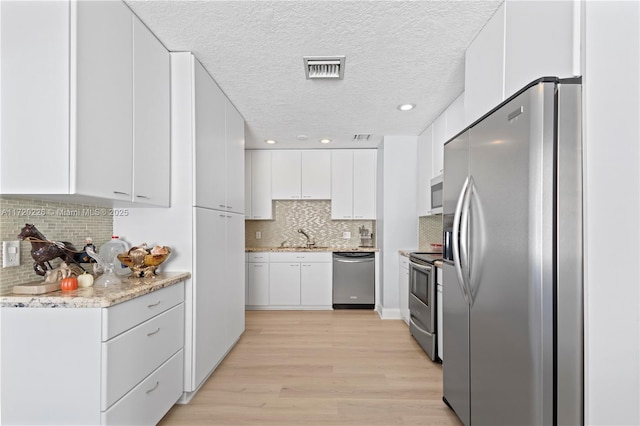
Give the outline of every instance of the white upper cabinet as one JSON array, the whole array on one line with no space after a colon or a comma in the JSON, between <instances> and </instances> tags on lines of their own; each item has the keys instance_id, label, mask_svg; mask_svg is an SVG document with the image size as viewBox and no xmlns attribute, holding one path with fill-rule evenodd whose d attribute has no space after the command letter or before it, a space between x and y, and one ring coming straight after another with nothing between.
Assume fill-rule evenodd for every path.
<instances>
[{"instance_id":1,"label":"white upper cabinet","mask_svg":"<svg viewBox=\"0 0 640 426\"><path fill-rule=\"evenodd\" d=\"M431 207L430 196L430 181L432 177L432 157L433 135L433 126L429 126L425 131L418 136L417 145L417 161L418 167L417 174L418 178L417 187L417 200L418 216L426 216L430 214Z\"/></svg>"},{"instance_id":2,"label":"white upper cabinet","mask_svg":"<svg viewBox=\"0 0 640 426\"><path fill-rule=\"evenodd\" d=\"M278 150L274 150L272 154L272 173L271 177L272 187L272 199L277 200L296 200L301 198L301 151Z\"/></svg>"},{"instance_id":3,"label":"white upper cabinet","mask_svg":"<svg viewBox=\"0 0 640 426\"><path fill-rule=\"evenodd\" d=\"M353 219L353 151L349 150L332 150L331 155L331 184L332 188L331 197L331 219Z\"/></svg>"},{"instance_id":4,"label":"white upper cabinet","mask_svg":"<svg viewBox=\"0 0 640 426\"><path fill-rule=\"evenodd\" d=\"M227 98L225 102L226 132L226 205L228 211L240 213L244 213L244 179L245 177L243 168L245 151L244 150L245 139L244 138L244 119L241 115Z\"/></svg>"},{"instance_id":5,"label":"white upper cabinet","mask_svg":"<svg viewBox=\"0 0 640 426\"><path fill-rule=\"evenodd\" d=\"M133 17L133 60L134 72L133 77L134 103L133 196L135 202L166 206L170 205L170 93L167 89L170 85L170 56L166 49L138 18Z\"/></svg>"},{"instance_id":6,"label":"white upper cabinet","mask_svg":"<svg viewBox=\"0 0 640 426\"><path fill-rule=\"evenodd\" d=\"M301 193L302 199L331 199L331 153L327 150L323 151L302 151L301 156Z\"/></svg>"},{"instance_id":7,"label":"white upper cabinet","mask_svg":"<svg viewBox=\"0 0 640 426\"><path fill-rule=\"evenodd\" d=\"M168 206L169 122L169 64L166 50L138 20L123 2L2 2L2 122L1 193L6 194L67 195L69 201L92 197L110 202L114 200ZM37 173L24 173L24 153L35 153L46 160L38 164ZM153 149L147 149L153 139Z\"/></svg>"},{"instance_id":8,"label":"white upper cabinet","mask_svg":"<svg viewBox=\"0 0 640 426\"><path fill-rule=\"evenodd\" d=\"M331 157L329 151L274 150L272 158L272 198L276 200L294 200L331 199L331 182L330 167Z\"/></svg>"},{"instance_id":9,"label":"white upper cabinet","mask_svg":"<svg viewBox=\"0 0 640 426\"><path fill-rule=\"evenodd\" d=\"M446 121L447 125L446 129L446 140L445 142L449 140L464 129L469 123L466 122L465 115L465 106L464 104L465 94L464 92L456 98L449 106L446 111L447 120Z\"/></svg>"},{"instance_id":10,"label":"white upper cabinet","mask_svg":"<svg viewBox=\"0 0 640 426\"><path fill-rule=\"evenodd\" d=\"M340 219L375 220L376 216L376 150L366 149L368 150L331 150L331 190L332 210L331 215L334 220Z\"/></svg>"},{"instance_id":11,"label":"white upper cabinet","mask_svg":"<svg viewBox=\"0 0 640 426\"><path fill-rule=\"evenodd\" d=\"M444 144L447 140L447 115L445 110L432 124L433 128L432 168L431 178L441 175L443 172L443 166Z\"/></svg>"},{"instance_id":12,"label":"white upper cabinet","mask_svg":"<svg viewBox=\"0 0 640 426\"><path fill-rule=\"evenodd\" d=\"M225 135L225 96L198 60L194 58L193 63L195 86L194 94L195 100L195 206L221 210L226 210L226 186Z\"/></svg>"},{"instance_id":13,"label":"white upper cabinet","mask_svg":"<svg viewBox=\"0 0 640 426\"><path fill-rule=\"evenodd\" d=\"M195 164L195 206L238 213L244 213L244 120L227 98L199 61L193 58L195 86L195 143L196 147Z\"/></svg>"},{"instance_id":14,"label":"white upper cabinet","mask_svg":"<svg viewBox=\"0 0 640 426\"><path fill-rule=\"evenodd\" d=\"M505 99L511 96L526 85L539 78L549 76L564 78L581 75L580 64L580 0L535 1L508 0L503 3L467 49L465 59L465 104L466 122L471 123L487 113Z\"/></svg>"},{"instance_id":15,"label":"white upper cabinet","mask_svg":"<svg viewBox=\"0 0 640 426\"><path fill-rule=\"evenodd\" d=\"M546 1L509 1L506 4L505 56L504 91L505 100L529 83L543 76L554 76L562 78L580 75L580 51L579 2L574 0Z\"/></svg>"},{"instance_id":16,"label":"white upper cabinet","mask_svg":"<svg viewBox=\"0 0 640 426\"><path fill-rule=\"evenodd\" d=\"M362 220L360 219L372 220L376 220L376 179L377 161L376 150L355 150L353 154L353 219Z\"/></svg>"},{"instance_id":17,"label":"white upper cabinet","mask_svg":"<svg viewBox=\"0 0 640 426\"><path fill-rule=\"evenodd\" d=\"M479 118L501 102L504 98L504 54L505 4L503 3L481 31L467 48L465 56L465 108L467 120L471 123Z\"/></svg>"},{"instance_id":18,"label":"white upper cabinet","mask_svg":"<svg viewBox=\"0 0 640 426\"><path fill-rule=\"evenodd\" d=\"M246 203L245 218L247 219L268 220L273 219L273 207L271 191L272 155L273 151L261 150L249 150L245 152L247 172L244 178L249 182L244 184L247 189L245 196L249 203Z\"/></svg>"},{"instance_id":19,"label":"white upper cabinet","mask_svg":"<svg viewBox=\"0 0 640 426\"><path fill-rule=\"evenodd\" d=\"M133 56L132 13L123 2L77 2L76 72L76 130L77 170L76 191L81 194L129 201L132 197L132 181L133 155L132 151L133 117ZM105 166L114 172L100 178L96 172L98 164Z\"/></svg>"}]
</instances>

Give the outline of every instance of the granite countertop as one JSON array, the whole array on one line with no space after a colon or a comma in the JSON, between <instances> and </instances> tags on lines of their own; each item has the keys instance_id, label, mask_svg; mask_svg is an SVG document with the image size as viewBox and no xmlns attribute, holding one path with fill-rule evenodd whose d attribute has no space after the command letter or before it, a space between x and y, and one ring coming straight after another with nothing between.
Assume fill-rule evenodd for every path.
<instances>
[{"instance_id":1,"label":"granite countertop","mask_svg":"<svg viewBox=\"0 0 640 426\"><path fill-rule=\"evenodd\" d=\"M58 291L36 295L27 295L8 293L0 293L0 307L59 308L106 308L172 285L190 278L191 274L187 272L164 272L152 277L144 278L130 278L124 277L121 284L113 285L105 287L101 286L94 286L66 292Z\"/></svg>"},{"instance_id":2,"label":"granite countertop","mask_svg":"<svg viewBox=\"0 0 640 426\"><path fill-rule=\"evenodd\" d=\"M399 250L399 254L405 257L409 257L412 252L415 252L419 250L414 249L412 250Z\"/></svg>"},{"instance_id":3,"label":"granite countertop","mask_svg":"<svg viewBox=\"0 0 640 426\"><path fill-rule=\"evenodd\" d=\"M439 267L437 268L442 268L443 266L443 262L440 260L434 262L434 266Z\"/></svg>"},{"instance_id":4,"label":"granite countertop","mask_svg":"<svg viewBox=\"0 0 640 426\"><path fill-rule=\"evenodd\" d=\"M247 247L244 252L376 252L380 250L374 247L352 247L348 248L340 247L313 247L309 248L305 247Z\"/></svg>"}]
</instances>

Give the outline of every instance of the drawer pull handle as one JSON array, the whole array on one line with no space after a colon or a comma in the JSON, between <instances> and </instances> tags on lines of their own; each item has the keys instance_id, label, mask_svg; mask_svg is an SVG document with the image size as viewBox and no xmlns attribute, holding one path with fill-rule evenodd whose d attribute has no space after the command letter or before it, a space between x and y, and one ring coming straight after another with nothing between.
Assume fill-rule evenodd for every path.
<instances>
[{"instance_id":1,"label":"drawer pull handle","mask_svg":"<svg viewBox=\"0 0 640 426\"><path fill-rule=\"evenodd\" d=\"M159 382L158 380L153 388L146 391L146 394L148 394L156 390L159 386Z\"/></svg>"},{"instance_id":2,"label":"drawer pull handle","mask_svg":"<svg viewBox=\"0 0 640 426\"><path fill-rule=\"evenodd\" d=\"M149 337L156 334L160 331L160 330L159 326L158 329L156 331L149 333L147 333L148 338Z\"/></svg>"},{"instance_id":3,"label":"drawer pull handle","mask_svg":"<svg viewBox=\"0 0 640 426\"><path fill-rule=\"evenodd\" d=\"M153 304L148 305L148 308L151 308L157 306L162 302L160 301L157 302Z\"/></svg>"}]
</instances>

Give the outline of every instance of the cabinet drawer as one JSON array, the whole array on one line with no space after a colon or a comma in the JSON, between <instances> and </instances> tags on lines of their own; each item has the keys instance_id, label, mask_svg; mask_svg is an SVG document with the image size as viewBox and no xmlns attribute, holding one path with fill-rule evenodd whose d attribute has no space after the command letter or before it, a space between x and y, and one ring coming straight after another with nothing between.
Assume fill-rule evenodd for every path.
<instances>
[{"instance_id":1,"label":"cabinet drawer","mask_svg":"<svg viewBox=\"0 0 640 426\"><path fill-rule=\"evenodd\" d=\"M173 308L122 334L109 341L102 344L102 396L101 409L105 410L165 361L183 347L184 333L184 303Z\"/></svg>"},{"instance_id":2,"label":"cabinet drawer","mask_svg":"<svg viewBox=\"0 0 640 426\"><path fill-rule=\"evenodd\" d=\"M276 252L274 253L270 253L270 261L273 262L332 262L332 252Z\"/></svg>"},{"instance_id":3,"label":"cabinet drawer","mask_svg":"<svg viewBox=\"0 0 640 426\"><path fill-rule=\"evenodd\" d=\"M407 269L409 268L409 260L406 256L400 255L399 258L399 263L400 267Z\"/></svg>"},{"instance_id":4,"label":"cabinet drawer","mask_svg":"<svg viewBox=\"0 0 640 426\"><path fill-rule=\"evenodd\" d=\"M269 252L257 252L253 253L248 253L248 261L252 263L267 262L269 262L270 254Z\"/></svg>"},{"instance_id":5,"label":"cabinet drawer","mask_svg":"<svg viewBox=\"0 0 640 426\"><path fill-rule=\"evenodd\" d=\"M101 424L106 425L146 425L157 424L160 420L181 396L183 389L182 383L183 379L183 350L180 350L109 409L101 413Z\"/></svg>"},{"instance_id":6,"label":"cabinet drawer","mask_svg":"<svg viewBox=\"0 0 640 426\"><path fill-rule=\"evenodd\" d=\"M102 342L106 341L115 336L151 318L184 301L184 281L171 286L102 310Z\"/></svg>"}]
</instances>

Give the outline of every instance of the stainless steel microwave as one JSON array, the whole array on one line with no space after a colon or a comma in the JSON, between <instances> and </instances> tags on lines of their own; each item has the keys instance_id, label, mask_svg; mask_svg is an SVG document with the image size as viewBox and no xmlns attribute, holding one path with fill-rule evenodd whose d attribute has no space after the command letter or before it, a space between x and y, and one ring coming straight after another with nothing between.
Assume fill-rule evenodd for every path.
<instances>
[{"instance_id":1,"label":"stainless steel microwave","mask_svg":"<svg viewBox=\"0 0 640 426\"><path fill-rule=\"evenodd\" d=\"M443 179L442 174L430 180L430 184L431 214L441 214L443 205Z\"/></svg>"}]
</instances>

